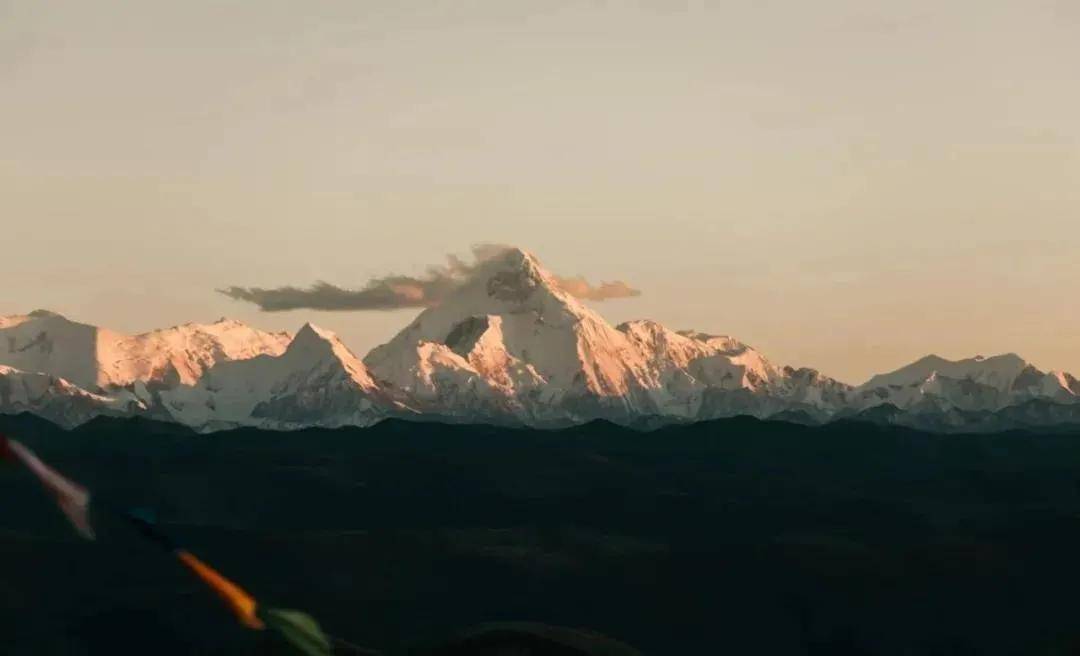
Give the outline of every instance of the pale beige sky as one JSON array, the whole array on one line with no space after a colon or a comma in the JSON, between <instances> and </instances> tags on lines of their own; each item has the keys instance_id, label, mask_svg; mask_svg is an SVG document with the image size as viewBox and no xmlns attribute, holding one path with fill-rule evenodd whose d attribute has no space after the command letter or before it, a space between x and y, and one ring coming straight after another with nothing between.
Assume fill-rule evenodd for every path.
<instances>
[{"instance_id":1,"label":"pale beige sky","mask_svg":"<svg viewBox=\"0 0 1080 656\"><path fill-rule=\"evenodd\" d=\"M280 2L0 0L0 220L2 232L0 315L47 307L79 319L131 331L228 314L268 328L296 328L308 318L337 331L361 354L405 324L413 312L264 314L213 292L224 285L308 284L320 278L348 287L389 272L413 273L477 242L511 243L533 251L558 274L627 279L643 296L595 306L613 321L647 316L673 326L734 334L782 363L812 366L853 383L931 352L951 357L1014 351L1044 367L1080 371L1080 8L1076 0L737 1L677 5L673 2Z\"/></svg>"}]
</instances>

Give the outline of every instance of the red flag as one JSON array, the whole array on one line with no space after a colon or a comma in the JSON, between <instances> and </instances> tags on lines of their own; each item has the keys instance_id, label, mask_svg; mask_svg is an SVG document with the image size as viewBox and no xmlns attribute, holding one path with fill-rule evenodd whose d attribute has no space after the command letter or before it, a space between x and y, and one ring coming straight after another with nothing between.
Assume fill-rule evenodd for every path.
<instances>
[{"instance_id":1,"label":"red flag","mask_svg":"<svg viewBox=\"0 0 1080 656\"><path fill-rule=\"evenodd\" d=\"M89 508L90 494L86 489L61 475L38 458L31 450L16 440L0 436L0 457L19 462L30 470L53 496L59 507L69 520L78 533L87 539L93 540L95 536L89 520Z\"/></svg>"}]
</instances>

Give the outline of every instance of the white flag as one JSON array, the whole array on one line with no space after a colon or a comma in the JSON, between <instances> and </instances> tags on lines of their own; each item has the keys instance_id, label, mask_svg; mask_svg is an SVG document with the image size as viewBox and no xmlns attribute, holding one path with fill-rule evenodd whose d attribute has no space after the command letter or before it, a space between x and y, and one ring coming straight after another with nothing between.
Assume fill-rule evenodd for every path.
<instances>
[{"instance_id":1,"label":"white flag","mask_svg":"<svg viewBox=\"0 0 1080 656\"><path fill-rule=\"evenodd\" d=\"M0 436L0 455L8 454L28 468L53 495L58 505L80 535L91 541L95 538L89 519L89 508L90 494L86 489L61 475L42 461L28 448L16 440Z\"/></svg>"}]
</instances>

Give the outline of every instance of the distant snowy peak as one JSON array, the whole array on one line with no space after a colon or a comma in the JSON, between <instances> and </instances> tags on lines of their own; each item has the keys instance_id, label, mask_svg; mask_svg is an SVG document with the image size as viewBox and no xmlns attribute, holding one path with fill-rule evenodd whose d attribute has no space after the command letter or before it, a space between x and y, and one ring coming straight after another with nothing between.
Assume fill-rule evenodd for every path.
<instances>
[{"instance_id":1,"label":"distant snowy peak","mask_svg":"<svg viewBox=\"0 0 1080 656\"><path fill-rule=\"evenodd\" d=\"M84 389L97 389L101 380L100 362L98 358L98 343L101 332L97 327L72 321L52 312L39 310L26 315L14 315L0 319L0 363L25 372L46 374L62 378Z\"/></svg>"},{"instance_id":2,"label":"distant snowy peak","mask_svg":"<svg viewBox=\"0 0 1080 656\"><path fill-rule=\"evenodd\" d=\"M306 323L280 355L262 354L247 359L223 361L208 368L195 386L178 386L158 393L158 402L171 417L182 423L204 429L251 425L272 428L294 428L310 425L332 426L351 425L366 425L397 411L406 411L406 406L384 394L361 361L331 332Z\"/></svg>"},{"instance_id":3,"label":"distant snowy peak","mask_svg":"<svg viewBox=\"0 0 1080 656\"><path fill-rule=\"evenodd\" d=\"M1055 370L1047 373L1043 383L1056 393L1062 390L1067 391L1074 396L1080 397L1080 381L1072 375L1061 371Z\"/></svg>"},{"instance_id":4,"label":"distant snowy peak","mask_svg":"<svg viewBox=\"0 0 1080 656\"><path fill-rule=\"evenodd\" d=\"M1007 390L1024 370L1031 365L1015 354L1005 354L987 358L981 356L957 361L951 361L936 355L929 355L911 364L892 372L875 376L860 387L865 390L881 387L900 387L920 384L935 376L941 376L949 378L970 380L1002 390Z\"/></svg>"},{"instance_id":5,"label":"distant snowy peak","mask_svg":"<svg viewBox=\"0 0 1080 656\"><path fill-rule=\"evenodd\" d=\"M137 381L167 382L188 385L195 384L206 370L218 363L248 359L261 355L281 355L293 338L286 332L270 333L258 330L236 320L222 319L212 324L191 323L98 344L106 382L112 385L128 385Z\"/></svg>"},{"instance_id":6,"label":"distant snowy peak","mask_svg":"<svg viewBox=\"0 0 1080 656\"><path fill-rule=\"evenodd\" d=\"M934 408L954 408L967 411L993 411L1028 400L1037 399L1071 403L1077 400L1080 387L1071 375L1060 372L1044 373L1018 356L1010 353L991 357L980 356L954 361L934 355L928 356L890 373L875 376L857 389L856 404L865 407L887 403L905 410L917 410L929 401Z\"/></svg>"},{"instance_id":7,"label":"distant snowy peak","mask_svg":"<svg viewBox=\"0 0 1080 656\"><path fill-rule=\"evenodd\" d=\"M40 310L27 314L0 318L0 363L25 371L45 373L61 377L85 389L98 390L129 386L137 382L154 385L194 384L206 369L219 362L251 358L257 355L282 353L290 341L288 333L266 333L237 321L224 319L212 324L187 324L133 336L70 320L58 314Z\"/></svg>"},{"instance_id":8,"label":"distant snowy peak","mask_svg":"<svg viewBox=\"0 0 1080 656\"><path fill-rule=\"evenodd\" d=\"M6 404L10 402L24 402L47 391L60 396L83 396L104 402L109 398L89 392L59 377L35 372L26 372L0 364L0 398Z\"/></svg>"},{"instance_id":9,"label":"distant snowy peak","mask_svg":"<svg viewBox=\"0 0 1080 656\"><path fill-rule=\"evenodd\" d=\"M291 341L282 355L281 360L288 367L298 371L323 367L340 368L342 372L360 388L366 390L374 390L377 386L367 368L353 352L345 346L335 333L307 322Z\"/></svg>"},{"instance_id":10,"label":"distant snowy peak","mask_svg":"<svg viewBox=\"0 0 1080 656\"><path fill-rule=\"evenodd\" d=\"M790 402L831 414L839 412L848 407L854 395L854 388L850 385L824 375L814 369L804 367L797 369L786 365L782 370L783 377L782 382L783 391L780 395Z\"/></svg>"},{"instance_id":11,"label":"distant snowy peak","mask_svg":"<svg viewBox=\"0 0 1080 656\"><path fill-rule=\"evenodd\" d=\"M638 320L620 324L617 329L625 335L650 364L652 371L662 379L676 371L690 377L700 385L725 389L763 389L778 382L781 377L780 371L759 352L733 338L686 331L679 332L673 331L654 321Z\"/></svg>"},{"instance_id":12,"label":"distant snowy peak","mask_svg":"<svg viewBox=\"0 0 1080 656\"><path fill-rule=\"evenodd\" d=\"M654 321L648 320L636 320L619 324L616 329L625 335L635 347L644 353L654 362L664 361L674 365L684 367L694 360L711 355L723 350L705 340L696 339L686 333L673 331Z\"/></svg>"},{"instance_id":13,"label":"distant snowy peak","mask_svg":"<svg viewBox=\"0 0 1080 656\"><path fill-rule=\"evenodd\" d=\"M22 371L8 366L0 365L0 413L13 414L31 412L67 427L78 425L102 414L121 415L141 414L146 407L131 394L121 391L114 395L96 394L83 389L64 379L47 374Z\"/></svg>"}]
</instances>

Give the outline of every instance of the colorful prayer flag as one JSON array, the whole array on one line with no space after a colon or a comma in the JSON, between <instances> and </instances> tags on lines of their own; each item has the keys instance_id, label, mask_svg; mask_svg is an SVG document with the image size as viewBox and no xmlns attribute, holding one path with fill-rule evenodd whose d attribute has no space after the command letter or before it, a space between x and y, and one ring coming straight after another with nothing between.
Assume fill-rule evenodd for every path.
<instances>
[{"instance_id":1,"label":"colorful prayer flag","mask_svg":"<svg viewBox=\"0 0 1080 656\"><path fill-rule=\"evenodd\" d=\"M17 461L30 470L53 496L57 504L79 534L90 541L96 538L89 519L89 510L90 494L86 489L63 476L40 460L30 449L16 440L0 436L0 457Z\"/></svg>"},{"instance_id":2,"label":"colorful prayer flag","mask_svg":"<svg viewBox=\"0 0 1080 656\"><path fill-rule=\"evenodd\" d=\"M306 656L329 656L334 652L330 641L313 618L302 612L294 610L273 608L267 609L258 608L258 617L264 622L266 626L276 631L293 647L300 653Z\"/></svg>"},{"instance_id":3,"label":"colorful prayer flag","mask_svg":"<svg viewBox=\"0 0 1080 656\"><path fill-rule=\"evenodd\" d=\"M177 558L211 588L215 591L231 610L240 622L249 628L256 629L263 629L266 625L256 616L256 603L253 597L244 590L190 553L182 549L175 552Z\"/></svg>"}]
</instances>

